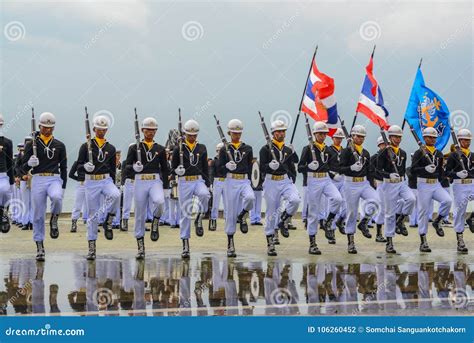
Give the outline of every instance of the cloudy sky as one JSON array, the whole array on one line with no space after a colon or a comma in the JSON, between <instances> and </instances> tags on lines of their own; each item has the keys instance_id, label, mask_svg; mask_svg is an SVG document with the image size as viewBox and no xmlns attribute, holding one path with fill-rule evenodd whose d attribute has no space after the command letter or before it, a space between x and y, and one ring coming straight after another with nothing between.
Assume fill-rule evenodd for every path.
<instances>
[{"instance_id":1,"label":"cloudy sky","mask_svg":"<svg viewBox=\"0 0 474 343\"><path fill-rule=\"evenodd\" d=\"M57 116L56 136L67 144L70 165L77 156L78 147L84 140L84 105L93 114L99 112L111 117L113 124L108 140L124 151L133 140L133 108L137 106L140 117L155 116L160 124L158 140L163 144L168 130L176 126L178 107L182 109L184 119L195 118L201 123L201 141L213 150L218 138L212 115L217 114L223 123L235 117L242 119L245 127L243 139L258 149L264 143L256 111L261 110L269 123L271 118L283 118L293 127L314 46L319 45L317 60L320 70L335 78L339 113L351 124L370 53L376 43L375 73L390 111L390 122L401 124L411 87L420 58L426 83L443 97L459 122L472 128L473 62L473 10L471 1L383 1L243 2L123 1L9 1L1 0L0 71L0 111L6 119L6 134L16 142L29 133L30 106L34 106L37 113L49 110ZM369 128L368 148L372 153L378 133L376 126L359 117L358 121ZM301 120L295 142L298 152L307 141ZM415 150L413 138L407 133L403 143L407 150Z\"/></svg>"}]
</instances>

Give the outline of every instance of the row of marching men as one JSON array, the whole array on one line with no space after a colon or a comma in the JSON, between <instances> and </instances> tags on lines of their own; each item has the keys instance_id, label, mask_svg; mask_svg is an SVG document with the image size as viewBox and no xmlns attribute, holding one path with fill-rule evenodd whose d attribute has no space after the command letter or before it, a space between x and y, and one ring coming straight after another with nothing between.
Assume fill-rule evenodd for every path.
<instances>
[{"instance_id":1,"label":"row of marching men","mask_svg":"<svg viewBox=\"0 0 474 343\"><path fill-rule=\"evenodd\" d=\"M315 122L312 131L311 144L304 146L300 159L293 147L285 144L286 126L284 122L277 120L271 123L271 138L265 127L267 142L259 152L260 171L264 178L263 195L266 203L265 230L268 256L276 256L277 233L288 238L290 221L300 205L301 198L295 185L297 170L307 175L307 228L310 254L321 254L316 242L321 205L320 198L324 195L329 202L328 211L323 227L327 239L335 244L335 222L345 202L345 219L344 232L347 236L347 251L351 254L357 253L355 238L356 226L366 238L371 238L367 225L373 216L382 210L387 253L395 253L393 239L397 230L403 234L402 227L406 217L417 207L421 252L431 252L426 236L432 200L440 202L439 213L433 224L437 234L443 236L442 220L448 216L453 197L441 186L447 178L453 183L454 205L454 227L457 238L457 250L463 254L468 251L463 239L464 218L468 202L474 197L474 156L469 150L472 134L468 129L459 129L458 136L461 154L450 153L445 165L443 154L435 148L438 132L433 128L424 128L423 133L424 145L412 154L411 173L417 180L417 198L406 182L407 154L400 148L402 129L394 124L388 129L389 145L372 158L363 145L366 134L364 126L356 125L351 129L349 145L343 149L341 131L335 133L331 147L324 144L329 130L324 122ZM144 139L129 147L124 171L134 173L135 235L138 247L137 259L143 259L145 255L144 235L148 204L152 202L151 240L156 241L159 237L159 226L165 202L164 189L169 189L170 175L177 178L177 189L180 213L180 236L183 245L182 258L189 258L192 215L195 197L198 201L198 211L193 223L197 237L204 236L203 219L208 209L210 194L209 166L206 147L197 141L200 125L194 120L188 120L184 125L182 138L173 150L169 165L165 147L153 141L159 125L155 118L144 118L141 129ZM66 149L63 143L53 136L56 119L52 113L46 112L39 117L39 132L25 146L24 153L19 164L24 174L31 173L31 189L33 237L37 247L37 260L44 261L45 218L47 198L51 199L50 236L54 239L59 236L58 220L67 179ZM99 224L101 221L106 240L113 239L113 222L119 206L120 192L115 184L117 166L116 149L105 137L110 125L106 117L97 116L94 120L94 138L80 147L77 162L77 170L84 171L85 178L84 185L88 216L87 224L88 260L95 260ZM226 212L225 225L229 257L236 257L234 237L238 225L242 234L248 231L247 216L257 200L249 182L254 158L252 147L241 141L243 125L239 119L232 119L227 126L230 142L220 149L216 167L225 175ZM13 182L11 141L3 137L5 148L0 151L0 188L4 207L8 200ZM381 183L377 191L370 186L368 178L378 173ZM363 200L363 216L357 225L360 200ZM0 206L2 221L9 219ZM472 216L468 225L473 230Z\"/></svg>"}]
</instances>

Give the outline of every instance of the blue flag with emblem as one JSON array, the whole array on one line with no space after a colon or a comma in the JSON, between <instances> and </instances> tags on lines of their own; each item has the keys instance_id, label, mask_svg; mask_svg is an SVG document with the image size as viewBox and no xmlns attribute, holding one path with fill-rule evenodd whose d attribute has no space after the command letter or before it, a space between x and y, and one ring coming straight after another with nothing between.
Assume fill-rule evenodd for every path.
<instances>
[{"instance_id":1,"label":"blue flag with emblem","mask_svg":"<svg viewBox=\"0 0 474 343\"><path fill-rule=\"evenodd\" d=\"M436 142L436 148L441 151L442 151L447 144L450 138L449 110L446 104L442 98L432 90L425 85L424 79L420 67L418 69L415 80L411 92L405 115L405 119L409 125L413 127L419 138L424 142L422 135L422 130L427 127L434 127L438 132L438 138Z\"/></svg>"}]
</instances>

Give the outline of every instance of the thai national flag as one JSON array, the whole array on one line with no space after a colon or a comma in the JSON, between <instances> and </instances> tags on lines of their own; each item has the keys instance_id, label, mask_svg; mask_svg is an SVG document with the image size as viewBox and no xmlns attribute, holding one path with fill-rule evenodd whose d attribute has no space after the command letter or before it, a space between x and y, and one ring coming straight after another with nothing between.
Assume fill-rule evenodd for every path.
<instances>
[{"instance_id":1,"label":"thai national flag","mask_svg":"<svg viewBox=\"0 0 474 343\"><path fill-rule=\"evenodd\" d=\"M366 75L358 102L356 111L365 115L378 126L383 126L386 130L388 127L388 110L384 106L384 102L381 90L373 74L373 55L372 53L369 64L366 67Z\"/></svg>"},{"instance_id":2,"label":"thai national flag","mask_svg":"<svg viewBox=\"0 0 474 343\"><path fill-rule=\"evenodd\" d=\"M302 104L300 110L307 114L317 121L323 121L327 123L329 128L329 136L332 136L335 132L337 128L338 117L336 99L334 93L335 90L334 79L323 73L318 70L315 59L312 60L312 67L308 79Z\"/></svg>"}]
</instances>

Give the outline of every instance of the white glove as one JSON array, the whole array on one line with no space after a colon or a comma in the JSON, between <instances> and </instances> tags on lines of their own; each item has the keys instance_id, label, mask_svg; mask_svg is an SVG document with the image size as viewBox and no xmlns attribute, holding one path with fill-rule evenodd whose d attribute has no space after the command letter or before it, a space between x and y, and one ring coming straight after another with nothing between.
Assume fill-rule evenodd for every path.
<instances>
[{"instance_id":1,"label":"white glove","mask_svg":"<svg viewBox=\"0 0 474 343\"><path fill-rule=\"evenodd\" d=\"M84 168L87 172L91 173L95 169L95 165L90 162L88 162L84 164Z\"/></svg>"},{"instance_id":2,"label":"white glove","mask_svg":"<svg viewBox=\"0 0 474 343\"><path fill-rule=\"evenodd\" d=\"M399 179L400 177L401 176L397 173L390 173L389 177L390 177L391 180Z\"/></svg>"},{"instance_id":3,"label":"white glove","mask_svg":"<svg viewBox=\"0 0 474 343\"><path fill-rule=\"evenodd\" d=\"M27 163L29 167L35 167L39 165L39 161L37 157L38 156L32 155L29 159Z\"/></svg>"},{"instance_id":4,"label":"white glove","mask_svg":"<svg viewBox=\"0 0 474 343\"><path fill-rule=\"evenodd\" d=\"M138 173L140 173L143 169L143 164L140 162L138 161L133 164L133 170Z\"/></svg>"},{"instance_id":5,"label":"white glove","mask_svg":"<svg viewBox=\"0 0 474 343\"><path fill-rule=\"evenodd\" d=\"M427 165L425 168L426 171L430 173L434 173L436 169L436 166L433 164L429 164L431 165Z\"/></svg>"},{"instance_id":6,"label":"white glove","mask_svg":"<svg viewBox=\"0 0 474 343\"><path fill-rule=\"evenodd\" d=\"M456 174L459 178L463 179L467 177L468 176L468 172L465 170L463 170L456 173Z\"/></svg>"},{"instance_id":7,"label":"white glove","mask_svg":"<svg viewBox=\"0 0 474 343\"><path fill-rule=\"evenodd\" d=\"M237 164L233 161L230 161L225 164L227 165L225 165L228 170L233 171L237 168Z\"/></svg>"},{"instance_id":8,"label":"white glove","mask_svg":"<svg viewBox=\"0 0 474 343\"><path fill-rule=\"evenodd\" d=\"M341 181L342 179L342 175L338 174L340 173L335 173L337 174L334 174L333 180L337 182Z\"/></svg>"},{"instance_id":9,"label":"white glove","mask_svg":"<svg viewBox=\"0 0 474 343\"><path fill-rule=\"evenodd\" d=\"M312 162L308 164L308 168L311 170L313 170L313 171L318 169L319 165L318 161L312 161Z\"/></svg>"},{"instance_id":10,"label":"white glove","mask_svg":"<svg viewBox=\"0 0 474 343\"><path fill-rule=\"evenodd\" d=\"M359 162L357 162L350 166L350 168L352 171L359 172L362 168L363 167L362 163L358 161Z\"/></svg>"},{"instance_id":11,"label":"white glove","mask_svg":"<svg viewBox=\"0 0 474 343\"><path fill-rule=\"evenodd\" d=\"M175 169L175 173L179 176L183 176L185 173L185 168L181 165L180 165Z\"/></svg>"},{"instance_id":12,"label":"white glove","mask_svg":"<svg viewBox=\"0 0 474 343\"><path fill-rule=\"evenodd\" d=\"M277 170L279 168L280 164L278 161L274 160L273 160L269 163L269 167L273 170Z\"/></svg>"}]
</instances>

